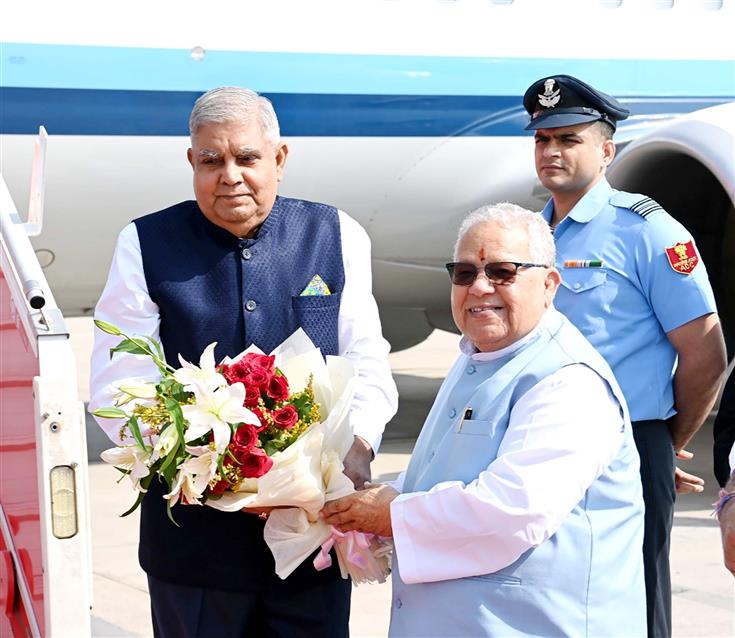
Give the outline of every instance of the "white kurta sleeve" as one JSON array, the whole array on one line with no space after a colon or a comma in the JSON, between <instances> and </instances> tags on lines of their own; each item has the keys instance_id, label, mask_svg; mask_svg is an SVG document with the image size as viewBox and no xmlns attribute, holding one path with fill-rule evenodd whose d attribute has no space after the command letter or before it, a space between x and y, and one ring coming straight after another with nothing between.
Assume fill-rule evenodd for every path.
<instances>
[{"instance_id":1,"label":"white kurta sleeve","mask_svg":"<svg viewBox=\"0 0 735 638\"><path fill-rule=\"evenodd\" d=\"M491 573L509 565L528 549L542 543L555 533L565 517L583 497L584 493L615 457L622 443L624 422L617 402L604 380L588 367L578 364L565 367L540 382L520 399L512 410L508 428L498 450L497 458L473 481L466 485L458 481L441 482L427 492L401 494L390 506L396 553L402 580L407 583L430 582Z\"/></svg>"},{"instance_id":2,"label":"white kurta sleeve","mask_svg":"<svg viewBox=\"0 0 735 638\"><path fill-rule=\"evenodd\" d=\"M115 325L128 335L146 335L158 341L160 320L158 308L149 295L144 274L140 244L136 226L131 223L122 230L118 238L106 284L95 310L95 318ZM149 357L118 352L110 359L110 349L120 343L121 337L109 335L95 327L90 376L90 394L89 411L114 405L113 397L117 391L114 385L127 378L137 378L157 381L160 377L158 369ZM132 442L131 437L121 440L119 436L123 420L97 418L98 423L114 443Z\"/></svg>"},{"instance_id":3,"label":"white kurta sleeve","mask_svg":"<svg viewBox=\"0 0 735 638\"><path fill-rule=\"evenodd\" d=\"M358 378L354 400L350 415L354 433L367 441L376 453L386 424L397 411L397 392L388 361L389 345L382 335L377 305L372 294L372 284L369 236L358 223L343 212L339 211L340 226L345 277L338 321L338 339L340 355L347 357L357 366Z\"/></svg>"}]
</instances>

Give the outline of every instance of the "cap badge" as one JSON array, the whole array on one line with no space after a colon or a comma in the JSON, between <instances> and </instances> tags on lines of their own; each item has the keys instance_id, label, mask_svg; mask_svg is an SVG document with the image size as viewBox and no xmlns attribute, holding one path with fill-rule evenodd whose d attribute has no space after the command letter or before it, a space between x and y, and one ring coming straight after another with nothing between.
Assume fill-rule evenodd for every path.
<instances>
[{"instance_id":1,"label":"cap badge","mask_svg":"<svg viewBox=\"0 0 735 638\"><path fill-rule=\"evenodd\" d=\"M553 108L560 102L560 89L554 90L555 80L550 78L544 81L544 93L538 95L540 106L547 108Z\"/></svg>"},{"instance_id":2,"label":"cap badge","mask_svg":"<svg viewBox=\"0 0 735 638\"><path fill-rule=\"evenodd\" d=\"M678 241L674 246L665 248L667 258L670 265L673 270L682 274L690 274L699 263L699 257L692 241L690 240L684 243Z\"/></svg>"}]
</instances>

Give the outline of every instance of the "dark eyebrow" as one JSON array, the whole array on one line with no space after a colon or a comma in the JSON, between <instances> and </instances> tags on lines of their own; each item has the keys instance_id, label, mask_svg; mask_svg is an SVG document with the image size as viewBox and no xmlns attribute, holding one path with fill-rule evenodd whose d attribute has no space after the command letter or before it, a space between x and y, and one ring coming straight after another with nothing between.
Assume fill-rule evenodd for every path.
<instances>
[{"instance_id":1,"label":"dark eyebrow","mask_svg":"<svg viewBox=\"0 0 735 638\"><path fill-rule=\"evenodd\" d=\"M577 133L572 132L560 134L546 134L536 132L533 138L537 140L547 141L551 139L555 139L559 140L563 142L577 142L582 140Z\"/></svg>"}]
</instances>

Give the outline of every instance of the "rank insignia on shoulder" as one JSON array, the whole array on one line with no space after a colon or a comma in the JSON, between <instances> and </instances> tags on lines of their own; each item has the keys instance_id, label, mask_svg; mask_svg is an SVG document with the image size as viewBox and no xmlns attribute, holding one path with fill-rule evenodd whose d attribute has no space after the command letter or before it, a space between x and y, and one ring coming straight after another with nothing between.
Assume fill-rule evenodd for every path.
<instances>
[{"instance_id":1,"label":"rank insignia on shoulder","mask_svg":"<svg viewBox=\"0 0 735 638\"><path fill-rule=\"evenodd\" d=\"M675 271L682 274L690 274L699 263L699 257L695 248L692 239L684 243L679 242L672 246L665 249L666 255L671 268Z\"/></svg>"},{"instance_id":2,"label":"rank insignia on shoulder","mask_svg":"<svg viewBox=\"0 0 735 638\"><path fill-rule=\"evenodd\" d=\"M630 209L642 217L645 218L652 213L656 212L663 211L662 207L654 200L645 196L644 198L630 206Z\"/></svg>"},{"instance_id":3,"label":"rank insignia on shoulder","mask_svg":"<svg viewBox=\"0 0 735 638\"><path fill-rule=\"evenodd\" d=\"M627 208L641 217L645 219L650 215L654 213L663 212L664 210L656 201L644 195L637 193L632 193L621 191L616 191L609 200L612 205Z\"/></svg>"}]
</instances>

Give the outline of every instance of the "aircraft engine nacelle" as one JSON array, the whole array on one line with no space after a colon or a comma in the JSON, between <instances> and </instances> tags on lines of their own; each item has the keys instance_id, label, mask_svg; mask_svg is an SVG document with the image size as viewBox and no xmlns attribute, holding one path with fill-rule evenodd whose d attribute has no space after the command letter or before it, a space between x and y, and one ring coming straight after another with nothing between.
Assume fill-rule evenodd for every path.
<instances>
[{"instance_id":1,"label":"aircraft engine nacelle","mask_svg":"<svg viewBox=\"0 0 735 638\"><path fill-rule=\"evenodd\" d=\"M735 352L735 124L735 102L701 110L662 126L626 145L611 168L609 175L612 185L622 190L642 193L654 199L692 233L708 271L722 320L730 359Z\"/></svg>"}]
</instances>

